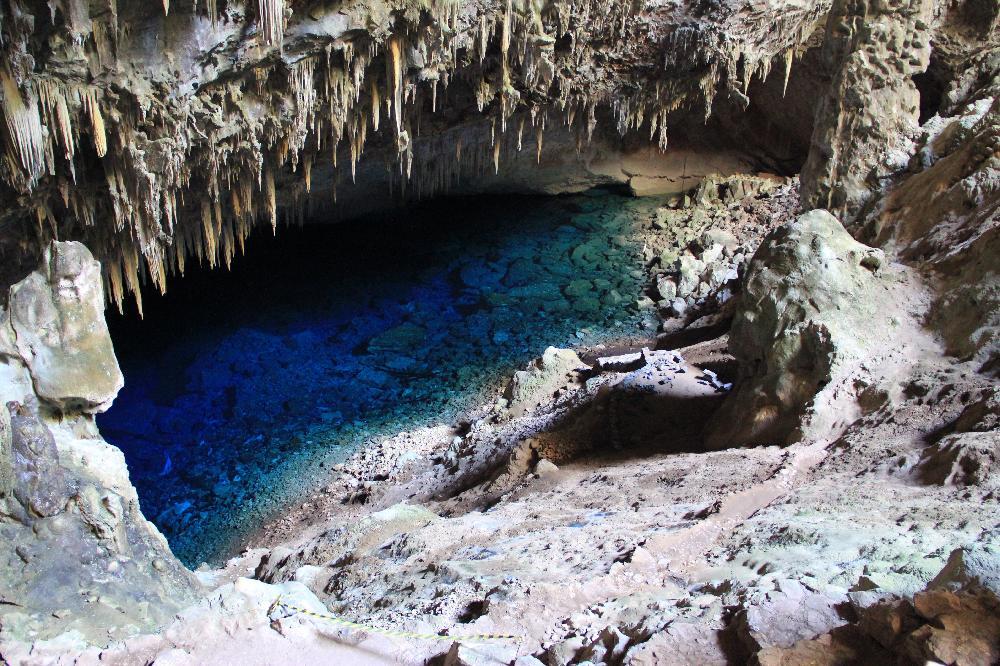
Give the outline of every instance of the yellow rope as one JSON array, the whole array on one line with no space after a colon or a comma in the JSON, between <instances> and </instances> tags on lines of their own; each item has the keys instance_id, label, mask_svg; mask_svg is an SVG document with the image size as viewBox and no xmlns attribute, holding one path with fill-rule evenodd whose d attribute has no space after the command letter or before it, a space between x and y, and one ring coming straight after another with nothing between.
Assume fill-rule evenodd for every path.
<instances>
[{"instance_id":1,"label":"yellow rope","mask_svg":"<svg viewBox=\"0 0 1000 666\"><path fill-rule=\"evenodd\" d=\"M504 634L445 635L386 629L364 625L339 618L326 614L318 613L283 602L279 596L270 608L280 607L315 618L324 620L341 626L364 631L394 637L453 642L476 642L498 640L514 640L516 636Z\"/></svg>"}]
</instances>

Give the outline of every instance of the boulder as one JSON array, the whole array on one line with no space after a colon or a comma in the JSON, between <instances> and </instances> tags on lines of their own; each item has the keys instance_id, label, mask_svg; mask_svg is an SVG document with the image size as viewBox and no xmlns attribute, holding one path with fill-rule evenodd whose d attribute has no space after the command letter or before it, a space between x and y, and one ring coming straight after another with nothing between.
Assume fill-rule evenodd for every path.
<instances>
[{"instance_id":1,"label":"boulder","mask_svg":"<svg viewBox=\"0 0 1000 666\"><path fill-rule=\"evenodd\" d=\"M1000 604L1000 552L983 546L973 546L952 551L946 564L938 574L928 585L928 590L946 590L954 593L964 592L989 595Z\"/></svg>"},{"instance_id":2,"label":"boulder","mask_svg":"<svg viewBox=\"0 0 1000 666\"><path fill-rule=\"evenodd\" d=\"M657 280L657 290L659 294L664 301L672 301L677 295L677 284L673 279L662 277Z\"/></svg>"},{"instance_id":3,"label":"boulder","mask_svg":"<svg viewBox=\"0 0 1000 666\"><path fill-rule=\"evenodd\" d=\"M106 411L124 384L104 317L105 302L100 265L83 244L76 242L54 242L45 250L41 267L11 288L6 322L0 325L13 331L16 352L28 370L37 396L62 412L81 411L91 413Z\"/></svg>"},{"instance_id":4,"label":"boulder","mask_svg":"<svg viewBox=\"0 0 1000 666\"><path fill-rule=\"evenodd\" d=\"M986 666L1000 661L1000 598L996 595L1000 589L1000 553L980 546L953 550L943 570L927 585L927 589L916 594L913 601L913 608L921 625L901 637L893 647L915 663L945 663L963 666Z\"/></svg>"},{"instance_id":5,"label":"boulder","mask_svg":"<svg viewBox=\"0 0 1000 666\"><path fill-rule=\"evenodd\" d=\"M515 372L513 378L506 388L505 397L509 402L511 415L519 416L529 411L548 398L557 390L571 381L573 371L587 368L574 351L552 347L548 347L541 358L534 361L528 369Z\"/></svg>"},{"instance_id":6,"label":"boulder","mask_svg":"<svg viewBox=\"0 0 1000 666\"><path fill-rule=\"evenodd\" d=\"M677 293L683 297L695 292L701 280L701 275L706 267L706 263L689 254L683 254L678 260L676 266L678 273Z\"/></svg>"},{"instance_id":7,"label":"boulder","mask_svg":"<svg viewBox=\"0 0 1000 666\"><path fill-rule=\"evenodd\" d=\"M405 322L380 334L369 341L368 349L373 352L392 352L401 353L418 347L424 340L427 334L425 329L413 323Z\"/></svg>"},{"instance_id":8,"label":"boulder","mask_svg":"<svg viewBox=\"0 0 1000 666\"><path fill-rule=\"evenodd\" d=\"M709 423L706 441L713 448L754 443L782 443L801 437L802 418L818 392L848 370L868 349L884 342L874 331L893 331L891 306L886 306L886 285L879 275L884 253L856 242L836 219L826 211L818 210L806 213L768 235L749 266L743 297L736 311L730 337L730 349L739 363L738 386Z\"/></svg>"},{"instance_id":9,"label":"boulder","mask_svg":"<svg viewBox=\"0 0 1000 666\"><path fill-rule=\"evenodd\" d=\"M996 595L1000 587L1000 553L981 546L953 550L945 567L912 601L892 597L869 606L856 608L857 620L851 625L839 627L815 637L804 638L791 645L776 643L765 647L754 655L755 664L780 666L817 665L855 663L934 663L961 666L986 666L1000 661L1000 598Z\"/></svg>"},{"instance_id":10,"label":"boulder","mask_svg":"<svg viewBox=\"0 0 1000 666\"><path fill-rule=\"evenodd\" d=\"M926 483L939 485L958 486L978 486L991 489L1000 489L1000 431L956 433L946 436L926 451L921 461L920 470L922 478Z\"/></svg>"},{"instance_id":11,"label":"boulder","mask_svg":"<svg viewBox=\"0 0 1000 666\"><path fill-rule=\"evenodd\" d=\"M622 663L632 666L655 666L659 664L668 664L698 666L730 664L726 657L726 646L718 629L705 625L678 621L673 623L662 631L655 634L648 640L630 648L627 652Z\"/></svg>"},{"instance_id":12,"label":"boulder","mask_svg":"<svg viewBox=\"0 0 1000 666\"><path fill-rule=\"evenodd\" d=\"M837 606L847 600L845 596L836 593L824 594L810 590L797 581L785 579L780 582L780 589L767 594L766 599L751 606L737 616L735 625L738 636L749 648L762 649L775 646L787 648L802 640L827 632L846 623L838 613Z\"/></svg>"}]
</instances>

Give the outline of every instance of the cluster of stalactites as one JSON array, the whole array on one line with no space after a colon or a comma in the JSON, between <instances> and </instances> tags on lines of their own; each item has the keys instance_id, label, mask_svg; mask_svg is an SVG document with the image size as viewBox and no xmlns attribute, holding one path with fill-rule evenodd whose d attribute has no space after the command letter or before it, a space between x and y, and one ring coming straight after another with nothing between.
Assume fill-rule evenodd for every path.
<instances>
[{"instance_id":1,"label":"cluster of stalactites","mask_svg":"<svg viewBox=\"0 0 1000 666\"><path fill-rule=\"evenodd\" d=\"M600 106L612 106L620 134L640 130L647 123L650 138L666 151L668 114L700 97L709 108L721 70L713 63L694 88L666 75L630 96L623 96L608 82L590 85L571 74L593 58L593 35L609 41L630 39L630 0L556 2L542 12L540 3L507 1L470 19L456 2L422 5L431 21L401 21L383 40L334 41L318 54L286 57L286 86L274 89L274 65L251 66L244 76L198 91L206 105L226 112L226 126L240 129L223 135L186 110L152 133L141 113L122 111L97 88L41 78L18 81L8 69L0 66L0 86L7 141L4 156L19 192L31 194L44 178L54 179L64 210L57 213L44 197L32 196L40 227L58 228L57 217L74 219L104 256L109 297L121 308L128 292L134 293L141 313L140 284L147 278L162 291L169 273L182 271L191 256L211 266L229 265L256 224L300 221L311 190L314 165L328 159L334 170L334 197L343 166L353 182L370 132L392 132L396 172L391 184L396 195L429 196L444 192L466 178L501 172L502 161L533 139L536 160L541 160L546 123L559 122L576 133L578 150L593 138ZM490 137L464 146L462 136L487 136L458 130L420 139L421 113L438 111L438 98L457 75L471 84ZM281 48L289 9L283 0L258 0L258 33L265 46ZM86 133L105 175L106 196L91 187L78 187L77 158ZM722 66L728 76L742 76L744 94L752 74L766 76L772 61L763 45L757 57L731 55ZM117 27L93 33L99 59L110 62L115 52L106 43L119 35ZM480 64L455 71L460 40ZM683 53L691 36L679 30L668 45ZM204 7L213 22L219 20L216 0L207 0ZM794 46L784 50L786 82ZM555 41L568 39L568 48L556 54ZM338 156L346 153L348 164L338 166ZM301 170L297 185L286 182ZM95 223L109 215L114 224ZM287 194L278 200L278 183ZM487 76L495 65L500 76ZM664 72L671 71L668 53Z\"/></svg>"},{"instance_id":2,"label":"cluster of stalactites","mask_svg":"<svg viewBox=\"0 0 1000 666\"><path fill-rule=\"evenodd\" d=\"M1 106L7 133L5 158L8 162L9 171L17 180L11 184L21 192L31 191L43 176L56 174L57 154L62 156L71 167L77 146L81 139L79 132L74 126L73 118L82 114L87 117L95 151L99 158L107 153L106 129L96 89L86 86L41 79L19 87L8 67L0 65Z\"/></svg>"}]
</instances>

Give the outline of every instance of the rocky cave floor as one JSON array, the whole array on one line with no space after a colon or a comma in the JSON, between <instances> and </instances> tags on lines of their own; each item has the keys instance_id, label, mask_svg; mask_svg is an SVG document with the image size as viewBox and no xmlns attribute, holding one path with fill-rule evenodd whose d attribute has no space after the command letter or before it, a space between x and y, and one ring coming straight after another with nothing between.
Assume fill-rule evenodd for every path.
<instances>
[{"instance_id":1,"label":"rocky cave floor","mask_svg":"<svg viewBox=\"0 0 1000 666\"><path fill-rule=\"evenodd\" d=\"M816 396L817 414L831 424L791 445L705 450L705 431L729 390L735 362L728 343L736 293L745 288L748 259L769 231L796 218L796 180L738 177L706 181L696 193L650 210L643 228L643 258L650 270L642 307L663 319L645 347L605 343L574 350L551 348L463 421L389 436L335 466L323 488L254 533L249 548L220 569L200 568L196 577L208 596L179 612L163 632L113 640L104 650L86 646L87 618L75 620L76 632L4 650L10 663L201 663L678 664L742 663L779 664L910 663L991 663L1000 656L1000 619L991 590L1000 575L996 452L1000 393L978 364L949 357L921 323L932 296L918 273L900 263L871 268L893 331L859 331L859 348L871 349L829 393ZM379 630L459 635L510 634L516 638L485 641L420 640ZM842 262L816 240L801 262ZM369 630L342 627L294 609L327 613L368 626ZM847 392L859 411L845 410L838 394Z\"/></svg>"}]
</instances>

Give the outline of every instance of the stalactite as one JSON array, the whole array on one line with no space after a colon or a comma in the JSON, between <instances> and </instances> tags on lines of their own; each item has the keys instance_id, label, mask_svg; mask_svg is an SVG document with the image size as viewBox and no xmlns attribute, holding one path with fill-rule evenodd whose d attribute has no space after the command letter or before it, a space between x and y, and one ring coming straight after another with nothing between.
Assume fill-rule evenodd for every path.
<instances>
[{"instance_id":1,"label":"stalactite","mask_svg":"<svg viewBox=\"0 0 1000 666\"><path fill-rule=\"evenodd\" d=\"M107 140L104 119L97 98L97 92L93 89L87 89L81 92L81 98L88 114L91 120L91 126L96 152L98 157L104 157L107 153Z\"/></svg>"},{"instance_id":2,"label":"stalactite","mask_svg":"<svg viewBox=\"0 0 1000 666\"><path fill-rule=\"evenodd\" d=\"M55 128L60 141L63 147L65 159L72 162L75 151L75 142L73 136L72 121L65 96L60 88L51 81L41 81L38 86L40 102L45 110L49 126Z\"/></svg>"},{"instance_id":3,"label":"stalactite","mask_svg":"<svg viewBox=\"0 0 1000 666\"><path fill-rule=\"evenodd\" d=\"M170 1L171 0L163 0L163 4L164 12L165 15L169 15Z\"/></svg>"},{"instance_id":4,"label":"stalactite","mask_svg":"<svg viewBox=\"0 0 1000 666\"><path fill-rule=\"evenodd\" d=\"M185 272L186 257L188 250L185 246L186 244L186 235L179 231L175 236L174 246L175 263L179 274L183 276Z\"/></svg>"},{"instance_id":5,"label":"stalactite","mask_svg":"<svg viewBox=\"0 0 1000 666\"><path fill-rule=\"evenodd\" d=\"M389 40L389 45L393 103L393 114L395 122L397 136L400 136L402 132L402 96L403 92L402 87L402 41L399 36L393 35Z\"/></svg>"},{"instance_id":6,"label":"stalactite","mask_svg":"<svg viewBox=\"0 0 1000 666\"><path fill-rule=\"evenodd\" d=\"M277 220L276 185L273 172L269 168L264 171L263 182L266 206L267 216L272 228L272 232L276 234Z\"/></svg>"},{"instance_id":7,"label":"stalactite","mask_svg":"<svg viewBox=\"0 0 1000 666\"><path fill-rule=\"evenodd\" d=\"M540 160L542 152L544 127L544 115L541 121L536 128L536 163L540 164Z\"/></svg>"},{"instance_id":8,"label":"stalactite","mask_svg":"<svg viewBox=\"0 0 1000 666\"><path fill-rule=\"evenodd\" d=\"M380 118L380 97L376 79L373 75L371 78L370 90L372 114L372 124L373 128L376 132L379 130Z\"/></svg>"},{"instance_id":9,"label":"stalactite","mask_svg":"<svg viewBox=\"0 0 1000 666\"><path fill-rule=\"evenodd\" d=\"M109 288L108 291L111 299L114 303L119 312L123 312L124 296L123 279L121 270L122 264L120 260L104 261Z\"/></svg>"},{"instance_id":10,"label":"stalactite","mask_svg":"<svg viewBox=\"0 0 1000 666\"><path fill-rule=\"evenodd\" d=\"M500 44L502 64L505 74L507 69L507 59L511 41L511 26L512 0L507 0L502 20L501 35L501 42Z\"/></svg>"},{"instance_id":11,"label":"stalactite","mask_svg":"<svg viewBox=\"0 0 1000 666\"><path fill-rule=\"evenodd\" d=\"M216 236L214 232L212 209L211 204L207 201L203 201L201 218L202 226L202 236L205 253L209 259L210 265L214 266L214 262L213 258L216 254Z\"/></svg>"},{"instance_id":12,"label":"stalactite","mask_svg":"<svg viewBox=\"0 0 1000 666\"><path fill-rule=\"evenodd\" d=\"M139 273L139 259L137 251L132 245L122 249L122 258L124 278L129 290L133 295L135 300L139 316L143 318L143 307L140 284Z\"/></svg>"},{"instance_id":13,"label":"stalactite","mask_svg":"<svg viewBox=\"0 0 1000 666\"><path fill-rule=\"evenodd\" d=\"M480 17L480 22L478 48L480 64L485 60L485 59L488 42L487 22L486 15L482 14Z\"/></svg>"},{"instance_id":14,"label":"stalactite","mask_svg":"<svg viewBox=\"0 0 1000 666\"><path fill-rule=\"evenodd\" d=\"M445 190L467 175L497 174L507 125L518 113L516 147L522 151L528 103L536 136L536 162L541 162L547 108L557 112L574 133L578 152L593 139L597 106L611 105L620 134L639 130L649 119L649 140L666 150L668 113L682 105L704 101L707 118L717 86L745 91L753 76L762 76L785 55L785 92L796 47L808 37L807 12L791 10L787 28L784 18L776 31L798 41L733 48L734 39L683 25L668 36L660 81L647 80L632 94L601 79L577 76L603 48L615 59L615 40L637 34L634 5L623 0L558 2L551 6L530 0L474 7L432 2L396 7L390 22L364 36L352 34L317 48L312 44L280 54L248 48L246 66L234 70L231 78L198 88L189 110L178 112L172 106L135 104L129 97L71 81L104 81L98 71L117 67L116 52L129 30L127 21L118 26L116 0L107 0L89 32L71 32L89 59L92 79L33 78L8 62L2 81L6 137L3 167L13 188L38 195L31 208L44 225L89 224L111 218L117 250L108 260L120 264L116 288L108 266L109 291L132 289L129 252L137 252L148 272L138 276L159 283L163 270L183 270L185 253L206 257L211 264L229 261L254 224L268 220L277 227L276 175L287 162L294 172L302 159L303 178L281 202L284 221L301 220L311 192L313 159L330 149L336 197L338 146L346 140L354 181L369 130L380 131L383 102L396 134L392 187L426 197ZM420 136L424 95L430 92L430 110L438 112L438 82L444 84L442 107L449 105L449 76L472 88L477 107L491 123L489 145L481 134L461 140L461 131L448 135L449 143ZM258 36L263 45L281 47L291 1L257 0ZM89 128L107 188L70 187L88 165L78 144ZM205 188L201 225L186 212L182 196L192 182ZM204 10L214 25L219 18L219 0L205 0ZM278 78L287 69L294 108ZM142 142L156 142L147 165ZM386 73L372 71L376 58L383 59ZM233 27L243 11L233 4ZM407 65L421 68L420 74L409 77ZM70 3L53 0L54 12ZM33 188L45 177L47 190ZM675 74L688 71L699 73L686 78ZM169 15L169 0L163 0L164 15Z\"/></svg>"},{"instance_id":15,"label":"stalactite","mask_svg":"<svg viewBox=\"0 0 1000 666\"><path fill-rule=\"evenodd\" d=\"M785 97L789 81L795 51L794 48L789 48L785 53L784 60L785 62L784 75L782 97Z\"/></svg>"},{"instance_id":16,"label":"stalactite","mask_svg":"<svg viewBox=\"0 0 1000 666\"><path fill-rule=\"evenodd\" d=\"M270 46L280 46L282 41L284 29L284 0L258 0L258 5L260 24L260 34L265 45Z\"/></svg>"},{"instance_id":17,"label":"stalactite","mask_svg":"<svg viewBox=\"0 0 1000 666\"><path fill-rule=\"evenodd\" d=\"M33 187L45 169L44 134L36 100L30 95L26 101L9 69L3 66L0 70L0 87L3 93L2 107L5 122L10 141L7 146L7 152L10 162L19 166L14 171L25 174L28 187Z\"/></svg>"}]
</instances>

